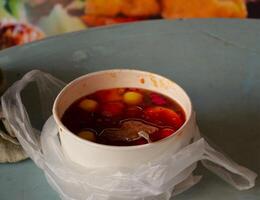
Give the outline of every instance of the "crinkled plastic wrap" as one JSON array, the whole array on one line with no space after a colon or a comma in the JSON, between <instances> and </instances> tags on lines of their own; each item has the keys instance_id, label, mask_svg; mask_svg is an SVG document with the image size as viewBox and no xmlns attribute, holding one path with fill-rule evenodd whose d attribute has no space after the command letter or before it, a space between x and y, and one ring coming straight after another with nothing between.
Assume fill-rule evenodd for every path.
<instances>
[{"instance_id":1,"label":"crinkled plastic wrap","mask_svg":"<svg viewBox=\"0 0 260 200\"><path fill-rule=\"evenodd\" d=\"M51 112L51 108L55 97L65 84L49 74L37 70L33 70L25 75L22 79L13 84L1 98L4 116L11 126L16 136L26 152L31 158L44 172L49 183L59 194L62 199L71 200L168 200L173 196L182 192L199 182L201 176L194 176L193 172L197 165L197 161L202 161L203 165L239 190L245 190L253 187L255 183L256 174L248 169L237 164L212 148L200 135L195 119L195 115L193 115L193 125L196 126L193 136L193 143L181 149L176 153L169 156L169 152L148 163L132 168L85 168L72 162L63 153L61 145L59 140L57 127L52 116L46 122L42 130L38 130L32 127L30 120L24 105L21 99L21 93L29 83L34 82L37 84L44 110Z\"/></svg>"}]
</instances>

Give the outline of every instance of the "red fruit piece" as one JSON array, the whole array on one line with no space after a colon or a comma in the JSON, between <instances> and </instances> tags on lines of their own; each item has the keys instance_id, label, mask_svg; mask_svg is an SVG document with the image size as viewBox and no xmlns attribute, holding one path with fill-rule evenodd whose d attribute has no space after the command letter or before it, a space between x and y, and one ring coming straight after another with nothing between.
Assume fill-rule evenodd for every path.
<instances>
[{"instance_id":1,"label":"red fruit piece","mask_svg":"<svg viewBox=\"0 0 260 200\"><path fill-rule=\"evenodd\" d=\"M166 126L174 127L174 129L177 129L181 127L184 122L178 114L174 111L168 108L161 107L159 106L154 106L156 107L152 107L145 109L144 114L145 119L151 122L159 125Z\"/></svg>"},{"instance_id":2,"label":"red fruit piece","mask_svg":"<svg viewBox=\"0 0 260 200\"><path fill-rule=\"evenodd\" d=\"M120 101L122 100L124 92L125 89L112 89L110 90L105 90L97 91L95 94L96 97L99 102L105 102Z\"/></svg>"},{"instance_id":3,"label":"red fruit piece","mask_svg":"<svg viewBox=\"0 0 260 200\"><path fill-rule=\"evenodd\" d=\"M164 97L161 96L155 93L151 93L150 96L152 103L156 104L154 105L160 105L158 106L165 105L167 102Z\"/></svg>"},{"instance_id":4,"label":"red fruit piece","mask_svg":"<svg viewBox=\"0 0 260 200\"><path fill-rule=\"evenodd\" d=\"M159 133L161 137L161 138L165 138L171 135L175 132L173 129L169 129L168 128L164 129L163 128L160 132L159 130Z\"/></svg>"},{"instance_id":5,"label":"red fruit piece","mask_svg":"<svg viewBox=\"0 0 260 200\"><path fill-rule=\"evenodd\" d=\"M108 102L110 103L106 103L101 106L101 114L106 117L113 117L118 116L122 114L124 109L124 104L120 102Z\"/></svg>"},{"instance_id":6,"label":"red fruit piece","mask_svg":"<svg viewBox=\"0 0 260 200\"><path fill-rule=\"evenodd\" d=\"M173 129L172 129L167 128L163 129L154 133L150 135L150 139L154 142L165 138L171 135L175 132Z\"/></svg>"}]
</instances>

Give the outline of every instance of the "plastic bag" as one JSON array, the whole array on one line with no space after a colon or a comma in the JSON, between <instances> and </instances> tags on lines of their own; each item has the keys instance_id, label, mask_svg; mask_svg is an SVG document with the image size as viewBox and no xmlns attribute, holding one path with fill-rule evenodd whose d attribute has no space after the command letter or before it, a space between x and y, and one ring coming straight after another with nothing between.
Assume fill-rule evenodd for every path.
<instances>
[{"instance_id":1,"label":"plastic bag","mask_svg":"<svg viewBox=\"0 0 260 200\"><path fill-rule=\"evenodd\" d=\"M37 70L33 70L25 75L21 80L13 84L1 98L4 116L10 125L19 141L27 153L32 159L44 172L49 183L60 195L61 199L72 200L168 200L173 196L182 192L199 182L201 176L193 176L193 172L197 165L197 161L202 161L203 165L232 185L239 190L243 190L251 188L254 186L257 175L253 172L246 168L237 164L212 148L201 136L195 120L195 113L193 116L193 124L196 128L193 134L193 143L185 147L169 157L169 154L165 155L161 155L158 159L134 168L109 168L87 169L72 162L63 154L58 135L57 127L52 116L46 122L41 132L32 127L30 120L24 105L21 99L21 93L30 82L36 82L38 87L41 98L45 111L51 112L52 103L59 91L65 84L61 81L48 74Z\"/></svg>"}]
</instances>

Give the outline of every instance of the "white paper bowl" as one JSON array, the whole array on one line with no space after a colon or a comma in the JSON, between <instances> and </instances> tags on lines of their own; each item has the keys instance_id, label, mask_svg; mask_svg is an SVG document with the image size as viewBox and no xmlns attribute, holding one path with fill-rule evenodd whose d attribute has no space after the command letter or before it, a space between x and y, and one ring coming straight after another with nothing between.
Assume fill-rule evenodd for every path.
<instances>
[{"instance_id":1,"label":"white paper bowl","mask_svg":"<svg viewBox=\"0 0 260 200\"><path fill-rule=\"evenodd\" d=\"M159 75L148 72L135 70L115 69L90 73L78 78L67 85L60 93L57 97L54 103L53 110L54 117L59 129L59 134L63 151L72 161L86 167L134 167L157 158L162 154L168 152L175 153L182 147L187 145L191 142L193 127L191 122L192 106L191 102L185 91L178 85L172 81ZM86 95L102 89L117 88L119 87L131 87L147 89L163 94L177 101L183 107L186 117L186 121L181 128L172 135L159 141L149 144L134 146L111 146L94 143L80 138L71 132L64 126L60 120L66 109L76 100Z\"/></svg>"}]
</instances>

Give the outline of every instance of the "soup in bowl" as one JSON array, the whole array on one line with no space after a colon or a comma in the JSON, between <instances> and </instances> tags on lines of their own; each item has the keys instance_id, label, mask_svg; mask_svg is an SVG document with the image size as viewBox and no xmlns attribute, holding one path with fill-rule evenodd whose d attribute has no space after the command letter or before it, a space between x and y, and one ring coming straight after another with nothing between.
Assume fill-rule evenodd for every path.
<instances>
[{"instance_id":1,"label":"soup in bowl","mask_svg":"<svg viewBox=\"0 0 260 200\"><path fill-rule=\"evenodd\" d=\"M61 120L64 125L73 133L84 139L101 144L120 146L127 146L140 145L155 142L165 138L175 133L185 122L185 115L182 108L178 103L166 96L155 92L138 88L111 88L113 89L100 90L79 99L74 102L64 113Z\"/></svg>"},{"instance_id":2,"label":"soup in bowl","mask_svg":"<svg viewBox=\"0 0 260 200\"><path fill-rule=\"evenodd\" d=\"M63 151L71 160L86 167L133 167L156 159L163 154L172 154L191 142L193 129L191 121L192 109L191 101L185 91L178 85L169 79L153 73L135 70L116 69L96 72L85 75L69 83L60 93L57 97L54 103L53 110L54 117L59 129L59 135Z\"/></svg>"}]
</instances>

